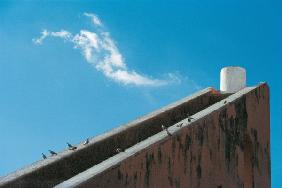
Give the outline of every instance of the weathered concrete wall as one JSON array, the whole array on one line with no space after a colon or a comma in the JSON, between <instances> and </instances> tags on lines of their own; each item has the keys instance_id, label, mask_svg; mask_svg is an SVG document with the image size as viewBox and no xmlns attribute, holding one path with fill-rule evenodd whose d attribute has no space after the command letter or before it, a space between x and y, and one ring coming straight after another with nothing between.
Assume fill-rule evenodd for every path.
<instances>
[{"instance_id":1,"label":"weathered concrete wall","mask_svg":"<svg viewBox=\"0 0 282 188\"><path fill-rule=\"evenodd\" d=\"M19 170L7 176L0 180L0 187L25 187L29 188L34 187L51 187L78 174L79 173L115 155L116 155L116 148L128 148L149 137L157 133L162 131L161 124L169 126L187 117L187 113L193 114L204 109L227 96L219 93L212 88L208 88L195 94L145 116L118 128L103 135L90 139L90 143L86 146L79 144L77 151L67 151L59 152L57 156L47 158L49 159L39 161L25 168Z\"/></svg>"},{"instance_id":2,"label":"weathered concrete wall","mask_svg":"<svg viewBox=\"0 0 282 188\"><path fill-rule=\"evenodd\" d=\"M184 124L183 127L177 129L175 125L169 129L173 135L169 136L162 132L144 141L134 148L139 151L129 149L115 157L103 162L59 185L56 187L112 187L116 188L133 187L155 187L157 188L176 187L231 188L229 187L260 188L271 187L270 168L270 135L269 90L267 84L263 84L254 88L247 88L200 112L194 115L198 119L193 122Z\"/></svg>"}]
</instances>

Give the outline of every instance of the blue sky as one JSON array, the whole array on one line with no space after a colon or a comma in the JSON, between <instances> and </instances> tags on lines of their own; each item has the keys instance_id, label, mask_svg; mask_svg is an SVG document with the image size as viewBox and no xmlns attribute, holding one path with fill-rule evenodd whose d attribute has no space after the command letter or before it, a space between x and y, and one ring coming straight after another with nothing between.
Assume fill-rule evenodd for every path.
<instances>
[{"instance_id":1,"label":"blue sky","mask_svg":"<svg viewBox=\"0 0 282 188\"><path fill-rule=\"evenodd\" d=\"M0 164L0 176L41 158L41 153L51 149L60 151L66 147L66 142L77 143L88 137L95 136L190 94L200 89L211 86L219 89L219 72L222 67L233 65L245 67L247 71L248 86L265 80L271 87L271 136L272 182L273 187L281 187L279 180L282 169L281 159L282 129L279 119L282 115L280 95L282 91L281 82L281 63L282 3L278 1L173 1L169 2L159 1L59 1L4 1L0 2L0 141L1 145Z\"/></svg>"}]
</instances>

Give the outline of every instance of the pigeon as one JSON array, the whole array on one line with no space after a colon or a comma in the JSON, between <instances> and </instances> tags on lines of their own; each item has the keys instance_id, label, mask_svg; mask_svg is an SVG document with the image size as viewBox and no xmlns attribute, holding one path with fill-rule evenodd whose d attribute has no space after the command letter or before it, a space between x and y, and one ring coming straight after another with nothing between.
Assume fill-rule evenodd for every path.
<instances>
[{"instance_id":1,"label":"pigeon","mask_svg":"<svg viewBox=\"0 0 282 188\"><path fill-rule=\"evenodd\" d=\"M169 136L172 136L172 134L168 131L167 126L166 128L163 124L162 126L162 129L166 131Z\"/></svg>"},{"instance_id":2,"label":"pigeon","mask_svg":"<svg viewBox=\"0 0 282 188\"><path fill-rule=\"evenodd\" d=\"M177 123L177 127L182 127L183 123L179 123L178 125Z\"/></svg>"},{"instance_id":3,"label":"pigeon","mask_svg":"<svg viewBox=\"0 0 282 188\"><path fill-rule=\"evenodd\" d=\"M57 155L57 153L51 150L47 150L50 152L51 156Z\"/></svg>"},{"instance_id":4,"label":"pigeon","mask_svg":"<svg viewBox=\"0 0 282 188\"><path fill-rule=\"evenodd\" d=\"M117 148L116 151L118 153L125 151L124 150L120 148Z\"/></svg>"},{"instance_id":5,"label":"pigeon","mask_svg":"<svg viewBox=\"0 0 282 188\"><path fill-rule=\"evenodd\" d=\"M191 122L191 120L195 119L191 117L188 117L188 122Z\"/></svg>"},{"instance_id":6,"label":"pigeon","mask_svg":"<svg viewBox=\"0 0 282 188\"><path fill-rule=\"evenodd\" d=\"M67 143L69 150L73 150L77 149L77 147L72 145L71 144L67 142Z\"/></svg>"},{"instance_id":7,"label":"pigeon","mask_svg":"<svg viewBox=\"0 0 282 188\"><path fill-rule=\"evenodd\" d=\"M167 129L167 127L163 125L161 126L163 130Z\"/></svg>"},{"instance_id":8,"label":"pigeon","mask_svg":"<svg viewBox=\"0 0 282 188\"><path fill-rule=\"evenodd\" d=\"M89 142L89 138L87 138L83 144L83 145L87 145Z\"/></svg>"},{"instance_id":9,"label":"pigeon","mask_svg":"<svg viewBox=\"0 0 282 188\"><path fill-rule=\"evenodd\" d=\"M192 122L190 121L194 119L194 118L190 116L188 115L190 114L187 114L187 118L188 122Z\"/></svg>"},{"instance_id":10,"label":"pigeon","mask_svg":"<svg viewBox=\"0 0 282 188\"><path fill-rule=\"evenodd\" d=\"M43 152L42 155L43 159L47 159L47 157Z\"/></svg>"},{"instance_id":11,"label":"pigeon","mask_svg":"<svg viewBox=\"0 0 282 188\"><path fill-rule=\"evenodd\" d=\"M166 129L167 134L170 136L172 136L172 134Z\"/></svg>"}]
</instances>

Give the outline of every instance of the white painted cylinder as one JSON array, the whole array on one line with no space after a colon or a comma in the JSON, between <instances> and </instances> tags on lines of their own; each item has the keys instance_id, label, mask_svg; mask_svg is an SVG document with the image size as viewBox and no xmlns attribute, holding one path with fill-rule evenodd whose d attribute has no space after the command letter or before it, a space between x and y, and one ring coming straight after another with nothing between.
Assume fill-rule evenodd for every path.
<instances>
[{"instance_id":1,"label":"white painted cylinder","mask_svg":"<svg viewBox=\"0 0 282 188\"><path fill-rule=\"evenodd\" d=\"M240 67L234 67L230 66L232 67L225 67L221 69L220 76L220 90L223 92L230 93L234 93L242 89L246 86L246 71L244 68Z\"/></svg>"}]
</instances>

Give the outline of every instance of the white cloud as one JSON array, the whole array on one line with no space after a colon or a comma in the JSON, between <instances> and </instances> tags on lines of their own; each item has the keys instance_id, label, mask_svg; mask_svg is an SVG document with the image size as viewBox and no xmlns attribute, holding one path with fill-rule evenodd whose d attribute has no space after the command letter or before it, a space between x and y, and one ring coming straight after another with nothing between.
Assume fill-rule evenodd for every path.
<instances>
[{"instance_id":1,"label":"white cloud","mask_svg":"<svg viewBox=\"0 0 282 188\"><path fill-rule=\"evenodd\" d=\"M131 72L124 70L116 70L118 71L113 71L108 74L108 78L109 77L121 83L126 84L131 84L143 86L158 86L165 85L166 83L166 81L159 80L155 79L150 79L147 77L141 75L133 71Z\"/></svg>"},{"instance_id":2,"label":"white cloud","mask_svg":"<svg viewBox=\"0 0 282 188\"><path fill-rule=\"evenodd\" d=\"M58 32L51 32L50 35L55 37L59 37L65 39L69 39L73 36L72 35L70 32L63 30L62 30Z\"/></svg>"},{"instance_id":3,"label":"white cloud","mask_svg":"<svg viewBox=\"0 0 282 188\"><path fill-rule=\"evenodd\" d=\"M102 22L101 21L98 17L98 16L92 13L84 13L84 16L90 17L92 19L92 23L95 25L100 26L102 26Z\"/></svg>"},{"instance_id":4,"label":"white cloud","mask_svg":"<svg viewBox=\"0 0 282 188\"><path fill-rule=\"evenodd\" d=\"M32 40L36 44L42 44L44 40L48 37L56 37L61 38L65 40L74 44L74 48L80 49L82 54L88 63L93 65L97 70L102 72L105 76L117 82L125 85L148 86L159 86L164 85L170 82L170 81L155 79L140 74L133 70L129 70L126 65L123 57L112 38L111 37L109 32L104 31L101 20L95 14L89 13L84 13L85 16L91 18L93 24L98 28L96 32L94 32L87 30L80 30L80 32L74 35L68 31L64 30L54 32L43 30L40 37ZM179 81L175 75L169 74L169 79Z\"/></svg>"},{"instance_id":5,"label":"white cloud","mask_svg":"<svg viewBox=\"0 0 282 188\"><path fill-rule=\"evenodd\" d=\"M42 44L43 40L49 35L49 32L47 30L43 30L41 33L41 36L38 38L33 39L33 42L36 44Z\"/></svg>"},{"instance_id":6,"label":"white cloud","mask_svg":"<svg viewBox=\"0 0 282 188\"><path fill-rule=\"evenodd\" d=\"M42 44L43 40L47 37L50 36L62 38L66 40L70 39L72 36L73 35L69 32L64 30L62 30L58 32L50 32L45 29L41 32L41 36L38 38L33 39L33 42L36 44Z\"/></svg>"}]
</instances>

